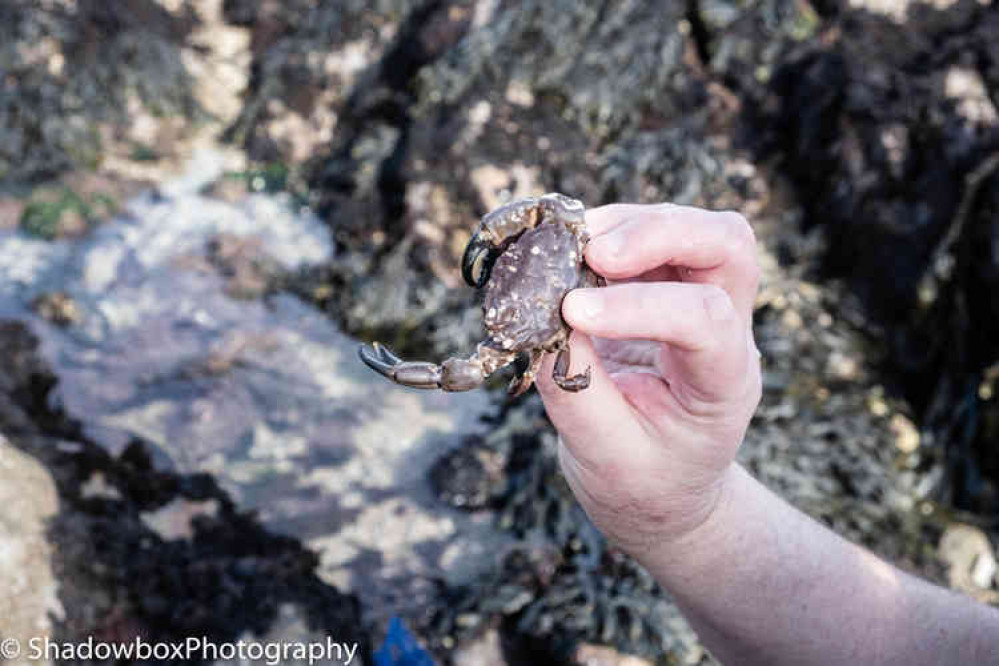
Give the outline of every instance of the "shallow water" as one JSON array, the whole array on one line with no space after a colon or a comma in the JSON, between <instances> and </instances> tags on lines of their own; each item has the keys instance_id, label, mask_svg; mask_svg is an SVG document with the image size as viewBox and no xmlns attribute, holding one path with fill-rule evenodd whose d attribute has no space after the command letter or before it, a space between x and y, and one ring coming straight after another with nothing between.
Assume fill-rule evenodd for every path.
<instances>
[{"instance_id":1,"label":"shallow water","mask_svg":"<svg viewBox=\"0 0 999 666\"><path fill-rule=\"evenodd\" d=\"M478 418L490 410L491 400L484 390L455 395L395 387L363 366L356 357L357 342L338 331L331 320L295 297L283 293L252 301L227 296L224 278L205 260L208 242L220 233L259 238L271 258L288 271L327 260L334 251L326 228L310 213L293 209L288 199L255 193L237 206L197 194L220 174L221 162L202 154L183 177L128 203L125 213L80 241L41 241L13 231L0 234L0 316L29 320L60 383L53 395L95 440L116 454L137 437L153 449L158 464L182 472L210 472L244 509L254 509L269 528L303 539L319 552L325 579L358 592L373 612L416 603L429 577L472 575L461 562L473 563L494 548L497 540L488 521L435 504L426 482L426 470L446 447L457 445L462 435L482 429ZM38 295L55 291L67 292L79 308L78 323L62 329L36 315L29 305Z\"/></svg>"}]
</instances>

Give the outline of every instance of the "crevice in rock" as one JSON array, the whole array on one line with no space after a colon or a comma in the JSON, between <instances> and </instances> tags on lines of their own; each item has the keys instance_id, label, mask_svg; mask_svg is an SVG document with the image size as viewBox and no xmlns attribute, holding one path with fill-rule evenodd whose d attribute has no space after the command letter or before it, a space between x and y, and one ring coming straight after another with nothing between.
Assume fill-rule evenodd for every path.
<instances>
[{"instance_id":1,"label":"crevice in rock","mask_svg":"<svg viewBox=\"0 0 999 666\"><path fill-rule=\"evenodd\" d=\"M702 66L708 66L711 59L711 44L712 38L710 31L701 14L700 0L686 0L686 19L690 26L690 34L692 38L699 61Z\"/></svg>"}]
</instances>

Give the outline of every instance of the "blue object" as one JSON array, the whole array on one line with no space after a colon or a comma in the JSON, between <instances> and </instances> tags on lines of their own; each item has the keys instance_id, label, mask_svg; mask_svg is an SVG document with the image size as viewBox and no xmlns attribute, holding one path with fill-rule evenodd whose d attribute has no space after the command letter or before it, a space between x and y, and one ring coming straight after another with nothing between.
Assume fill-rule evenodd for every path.
<instances>
[{"instance_id":1,"label":"blue object","mask_svg":"<svg viewBox=\"0 0 999 666\"><path fill-rule=\"evenodd\" d=\"M375 666L434 666L434 662L431 656L419 643L406 627L398 616L393 616L389 622L386 637L382 645L373 655Z\"/></svg>"}]
</instances>

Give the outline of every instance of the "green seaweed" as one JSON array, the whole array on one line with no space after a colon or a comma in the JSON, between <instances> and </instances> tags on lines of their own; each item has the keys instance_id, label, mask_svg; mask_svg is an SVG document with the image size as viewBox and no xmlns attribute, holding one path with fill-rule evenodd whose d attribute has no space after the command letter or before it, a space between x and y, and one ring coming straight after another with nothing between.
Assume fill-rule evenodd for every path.
<instances>
[{"instance_id":1,"label":"green seaweed","mask_svg":"<svg viewBox=\"0 0 999 666\"><path fill-rule=\"evenodd\" d=\"M30 201L25 208L20 220L20 228L27 233L45 240L53 240L61 236L61 225L65 215L75 213L82 217L88 228L93 227L101 218L109 216L116 210L117 203L113 197L104 193L94 193L85 198L69 187L53 190L46 188L42 194L36 194L34 200Z\"/></svg>"}]
</instances>

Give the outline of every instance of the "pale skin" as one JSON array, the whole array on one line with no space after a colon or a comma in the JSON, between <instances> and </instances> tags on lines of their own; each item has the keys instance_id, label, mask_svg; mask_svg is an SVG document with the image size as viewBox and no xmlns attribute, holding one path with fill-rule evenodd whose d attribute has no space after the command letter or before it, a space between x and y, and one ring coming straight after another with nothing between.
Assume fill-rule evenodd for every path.
<instances>
[{"instance_id":1,"label":"pale skin","mask_svg":"<svg viewBox=\"0 0 999 666\"><path fill-rule=\"evenodd\" d=\"M733 460L761 394L760 358L752 334L752 311L759 275L752 229L740 215L677 206L611 205L587 211L586 221L593 238L586 250L587 263L611 282L606 289L575 289L563 302L563 316L572 327L572 370L593 367L590 388L575 394L563 391L553 384L551 354L537 381L547 411L560 434L559 455L564 475L591 519L610 539L641 562L670 593L712 654L725 665L918 665L999 663L999 611L904 573L801 514L751 477Z\"/></svg>"}]
</instances>

